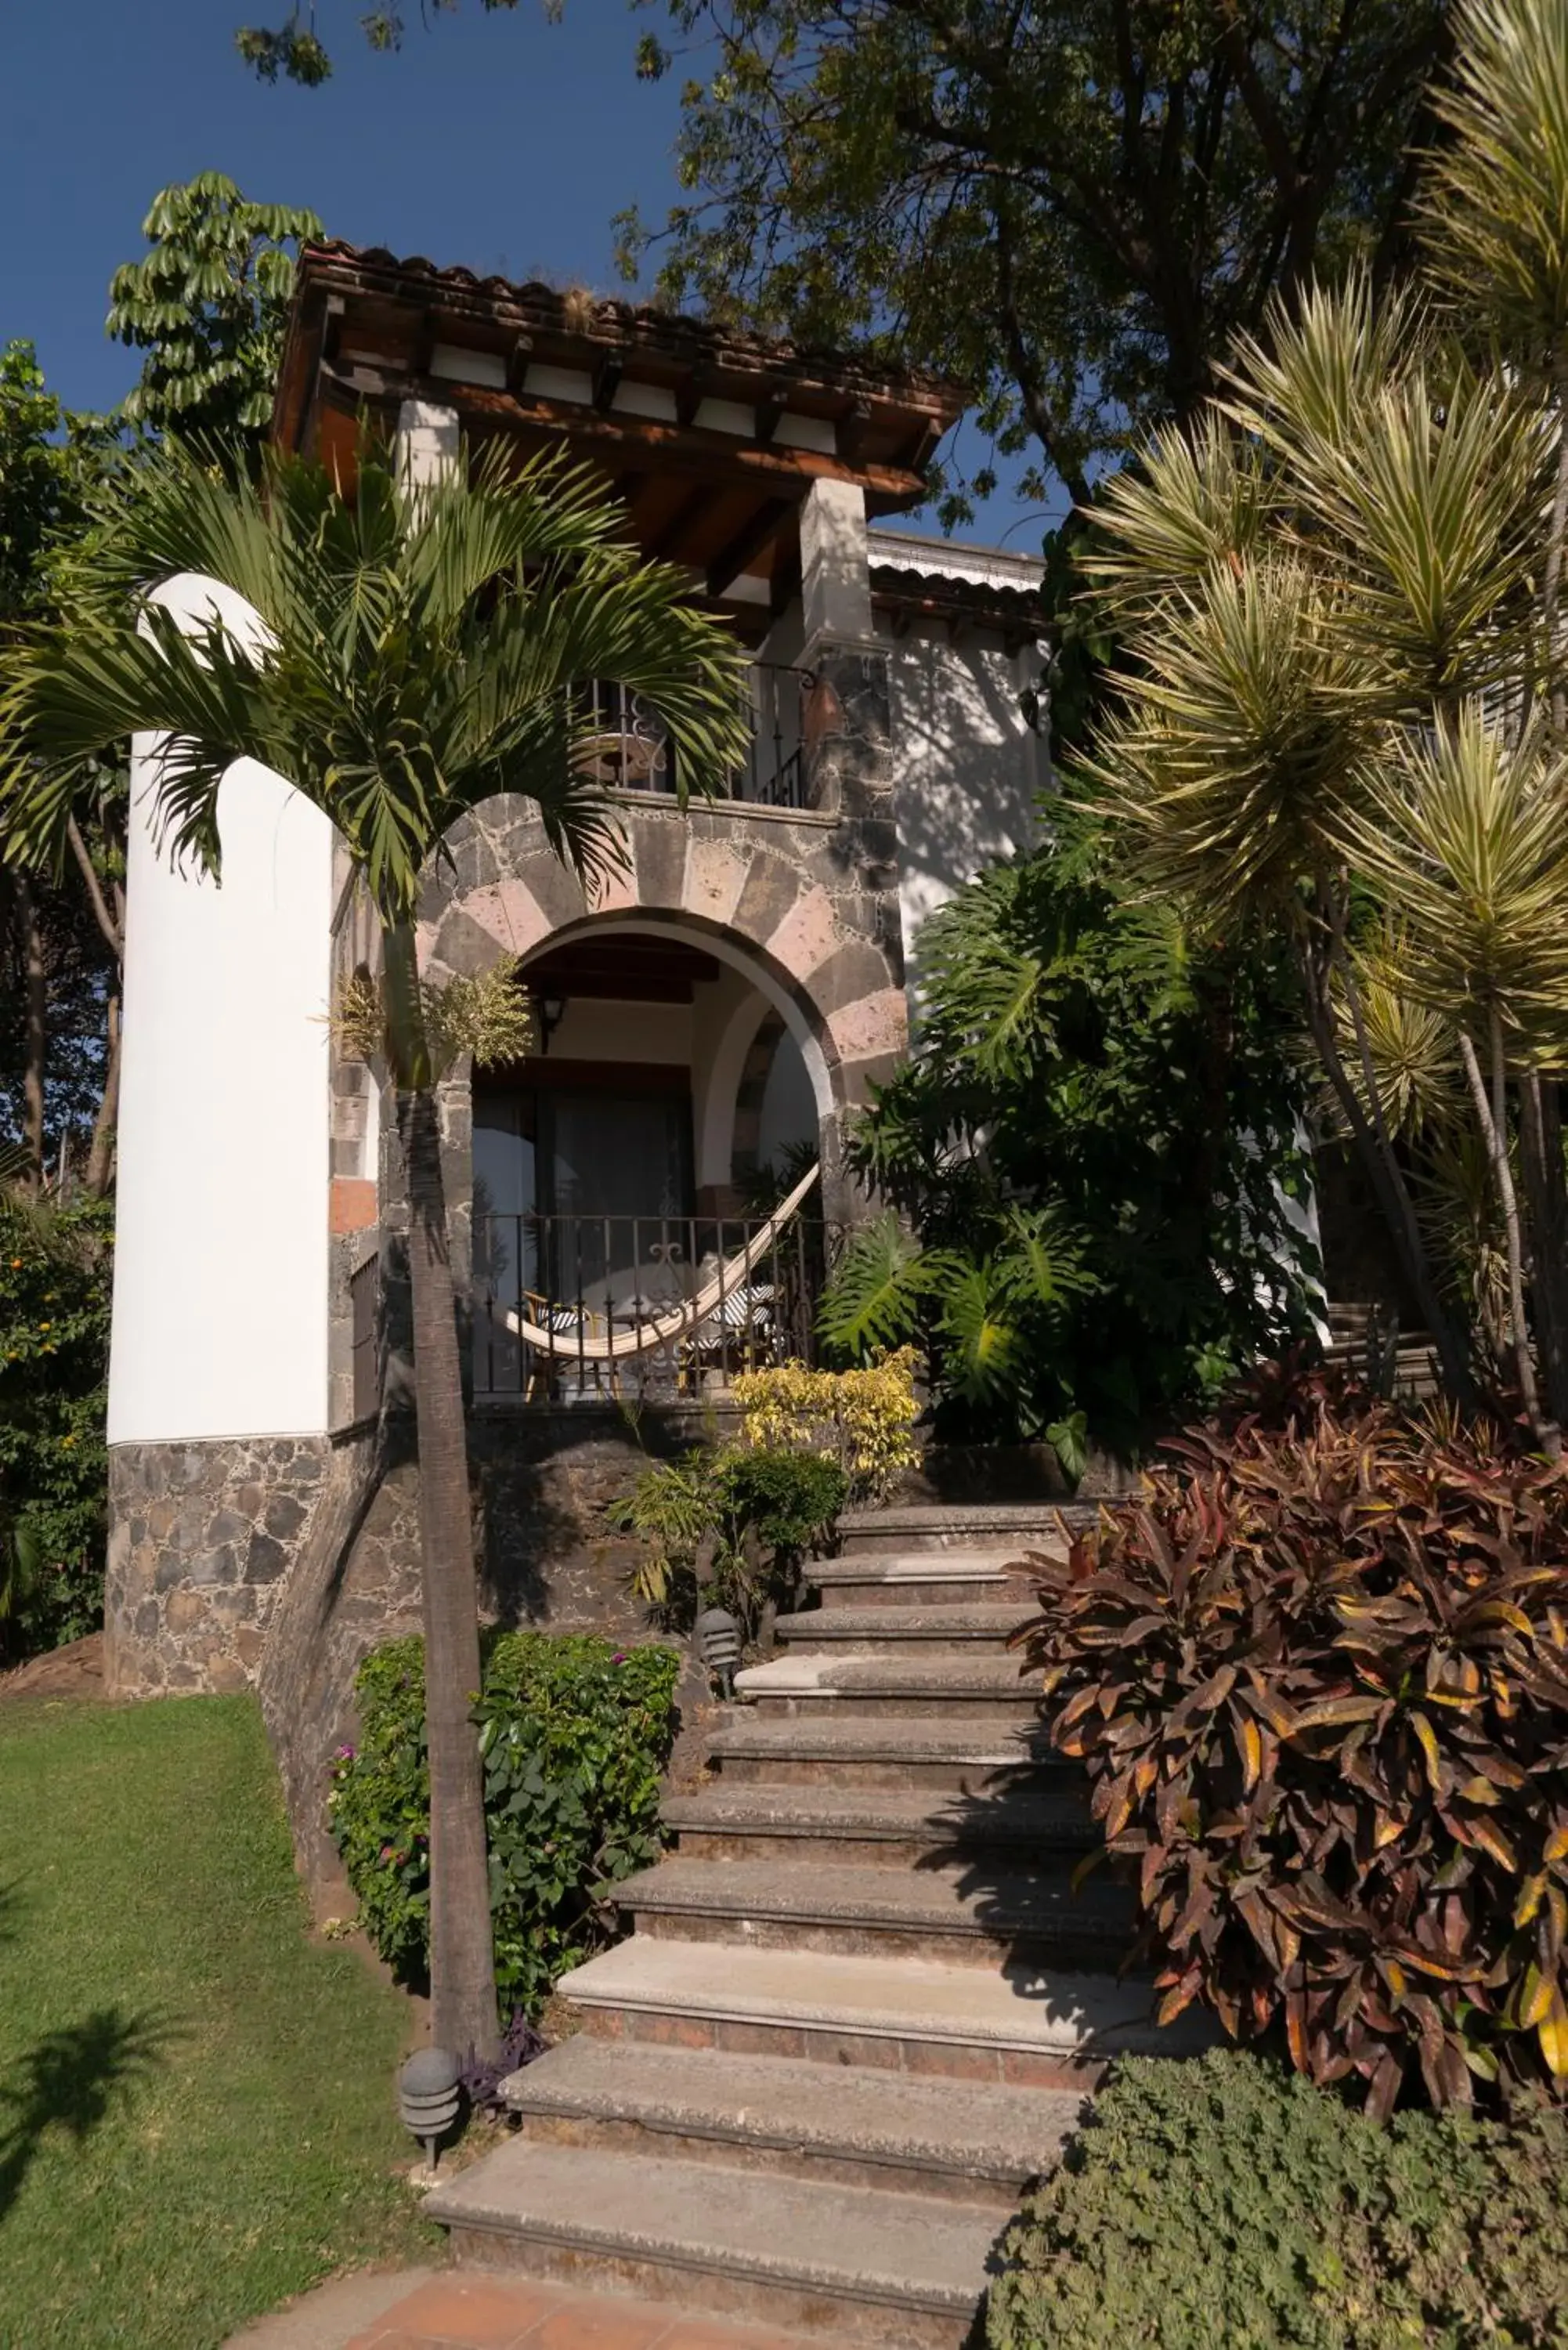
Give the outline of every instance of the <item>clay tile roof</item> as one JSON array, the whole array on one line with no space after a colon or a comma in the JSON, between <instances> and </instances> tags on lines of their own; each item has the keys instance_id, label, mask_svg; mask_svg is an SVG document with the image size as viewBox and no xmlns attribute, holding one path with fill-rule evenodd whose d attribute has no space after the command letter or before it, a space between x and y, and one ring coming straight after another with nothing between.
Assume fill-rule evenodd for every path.
<instances>
[{"instance_id":1,"label":"clay tile roof","mask_svg":"<svg viewBox=\"0 0 1568 2350\"><path fill-rule=\"evenodd\" d=\"M559 290L535 280L520 285L497 275L483 276L462 265L441 266L420 255L400 258L383 247L360 247L341 239L326 239L305 245L299 254L298 282L302 294L314 280L345 274L364 281L367 290L443 298L456 307L472 306L493 313L517 314L538 326L603 340L630 344L742 370L753 369L830 379L840 388L893 400L910 397L948 409L955 420L967 403L962 389L929 372L889 365L858 355L758 335L649 304Z\"/></svg>"}]
</instances>

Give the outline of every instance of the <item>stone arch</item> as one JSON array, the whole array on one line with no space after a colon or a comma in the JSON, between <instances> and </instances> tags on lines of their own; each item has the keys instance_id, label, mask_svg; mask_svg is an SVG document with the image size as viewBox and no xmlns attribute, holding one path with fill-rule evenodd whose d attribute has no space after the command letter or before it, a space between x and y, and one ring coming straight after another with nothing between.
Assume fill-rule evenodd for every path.
<instances>
[{"instance_id":1,"label":"stone arch","mask_svg":"<svg viewBox=\"0 0 1568 2350\"><path fill-rule=\"evenodd\" d=\"M840 1109L866 1099L867 1080L884 1076L908 1042L897 892L876 885L839 843L834 825L762 821L757 811L706 808L628 811L628 866L589 892L559 860L531 803L503 797L485 804L455 826L421 903L421 941L426 966L434 973L478 971L507 953L523 960L595 924L680 928L753 976L806 1052L823 1111L817 1065L827 1073L833 1105Z\"/></svg>"}]
</instances>

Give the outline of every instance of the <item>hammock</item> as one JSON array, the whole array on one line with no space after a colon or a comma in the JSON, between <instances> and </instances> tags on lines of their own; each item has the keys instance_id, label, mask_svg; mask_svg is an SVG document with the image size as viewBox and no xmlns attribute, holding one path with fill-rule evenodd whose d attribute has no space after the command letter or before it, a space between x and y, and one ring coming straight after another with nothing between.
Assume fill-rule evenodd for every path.
<instances>
[{"instance_id":1,"label":"hammock","mask_svg":"<svg viewBox=\"0 0 1568 2350\"><path fill-rule=\"evenodd\" d=\"M566 1308L556 1308L557 1315L570 1315L570 1327L551 1329L529 1320L514 1308L507 1307L503 1317L509 1331L532 1348L551 1355L597 1361L615 1360L668 1345L673 1339L693 1334L736 1288L745 1284L757 1261L773 1246L782 1228L798 1210L817 1179L819 1169L815 1163L778 1208L738 1253L725 1262L691 1297L629 1331L599 1336L587 1331L582 1316Z\"/></svg>"}]
</instances>

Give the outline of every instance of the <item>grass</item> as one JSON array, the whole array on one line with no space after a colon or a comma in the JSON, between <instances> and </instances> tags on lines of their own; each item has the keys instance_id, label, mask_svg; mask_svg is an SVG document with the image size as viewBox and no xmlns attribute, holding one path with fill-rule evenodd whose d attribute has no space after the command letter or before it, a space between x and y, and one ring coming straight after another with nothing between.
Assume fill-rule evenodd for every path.
<instances>
[{"instance_id":1,"label":"grass","mask_svg":"<svg viewBox=\"0 0 1568 2350\"><path fill-rule=\"evenodd\" d=\"M132 2343L151 2350L208 2350L246 2320L338 2269L381 2258L428 2256L433 2235L421 2227L402 2178L414 2155L392 2112L392 2083L408 2029L406 2009L350 1950L312 1943L266 1741L253 1700L229 1697L113 1709L85 1701L11 1703L0 1714L0 2338L26 2350L98 2350Z\"/></svg>"}]
</instances>

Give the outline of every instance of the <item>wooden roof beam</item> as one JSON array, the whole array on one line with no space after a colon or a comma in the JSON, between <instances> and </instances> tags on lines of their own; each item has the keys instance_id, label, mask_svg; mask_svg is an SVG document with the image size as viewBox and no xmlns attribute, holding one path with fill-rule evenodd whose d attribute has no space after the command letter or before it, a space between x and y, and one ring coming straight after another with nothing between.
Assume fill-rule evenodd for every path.
<instances>
[{"instance_id":1,"label":"wooden roof beam","mask_svg":"<svg viewBox=\"0 0 1568 2350\"><path fill-rule=\"evenodd\" d=\"M666 524L657 534L647 551L654 561L672 560L681 543L709 508L718 503L719 495L708 483L701 482L687 491Z\"/></svg>"},{"instance_id":2,"label":"wooden roof beam","mask_svg":"<svg viewBox=\"0 0 1568 2350\"><path fill-rule=\"evenodd\" d=\"M597 411L603 413L610 410L624 370L624 356L620 351L612 349L604 354L593 370L592 384L592 405Z\"/></svg>"},{"instance_id":3,"label":"wooden roof beam","mask_svg":"<svg viewBox=\"0 0 1568 2350\"><path fill-rule=\"evenodd\" d=\"M799 538L795 535L788 544L781 546L776 556L770 583L769 610L771 619L778 619L800 594L802 569Z\"/></svg>"},{"instance_id":4,"label":"wooden roof beam","mask_svg":"<svg viewBox=\"0 0 1568 2350\"><path fill-rule=\"evenodd\" d=\"M587 405L439 379L413 377L360 361L346 370L320 369L321 395L340 405L369 401L394 406L411 396L451 406L475 423L523 432L535 431L584 443L586 452L602 455L612 448L623 450L646 470L701 472L713 482L745 483L802 498L816 478L858 481L881 509L917 503L926 494L923 480L901 465L869 460L857 464L820 452L786 445L760 446L754 442L707 428L680 426L618 411L602 417Z\"/></svg>"}]
</instances>

